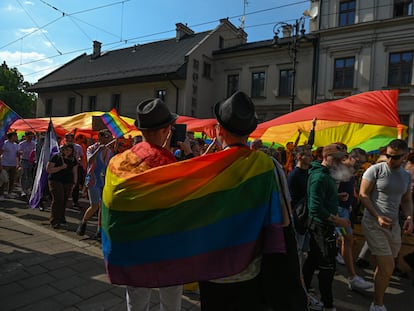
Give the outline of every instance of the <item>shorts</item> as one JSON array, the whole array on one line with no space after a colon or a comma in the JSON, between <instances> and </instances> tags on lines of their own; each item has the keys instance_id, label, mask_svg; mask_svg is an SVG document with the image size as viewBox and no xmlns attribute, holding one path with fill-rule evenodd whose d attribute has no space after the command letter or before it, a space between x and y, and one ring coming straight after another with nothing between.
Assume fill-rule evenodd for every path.
<instances>
[{"instance_id":1,"label":"shorts","mask_svg":"<svg viewBox=\"0 0 414 311\"><path fill-rule=\"evenodd\" d=\"M98 187L90 187L89 189L88 187L88 192L89 200L91 205L100 205L102 198L102 188Z\"/></svg>"},{"instance_id":2,"label":"shorts","mask_svg":"<svg viewBox=\"0 0 414 311\"><path fill-rule=\"evenodd\" d=\"M401 246L401 229L398 223L393 224L391 229L384 228L380 227L377 220L373 217L364 215L362 222L362 228L369 248L372 254L378 256L390 256L397 257Z\"/></svg>"},{"instance_id":3,"label":"shorts","mask_svg":"<svg viewBox=\"0 0 414 311\"><path fill-rule=\"evenodd\" d=\"M339 205L338 210L338 216L345 219L350 220L350 211L348 208L340 207ZM336 232L341 236L346 235L350 235L353 233L352 228L352 227L347 228L341 227L336 227Z\"/></svg>"}]
</instances>

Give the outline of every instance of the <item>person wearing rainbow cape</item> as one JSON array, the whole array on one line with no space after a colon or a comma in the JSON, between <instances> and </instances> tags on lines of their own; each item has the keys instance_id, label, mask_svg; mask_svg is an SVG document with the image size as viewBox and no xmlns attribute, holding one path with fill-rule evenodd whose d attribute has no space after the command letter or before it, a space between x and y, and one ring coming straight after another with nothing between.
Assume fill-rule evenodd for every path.
<instances>
[{"instance_id":1,"label":"person wearing rainbow cape","mask_svg":"<svg viewBox=\"0 0 414 311\"><path fill-rule=\"evenodd\" d=\"M292 290L278 274L282 270L289 270L291 266L299 272L299 267L289 262L277 260L290 252L297 258L296 245L288 245L285 229L290 227L289 212L289 196L272 159L263 152L252 150L247 146L248 135L258 126L253 102L244 92L237 92L229 98L216 105L214 110L218 123L216 127L217 140L222 144L224 150L175 163L168 148L172 119L171 114L165 112L166 107L155 100L137 107L137 124L143 133L144 141L111 159L107 171L102 203L102 245L107 274L111 283L135 287L154 288L172 287L199 281L201 310L266 310L276 307L274 296L279 302L288 300L271 284L281 284L288 290ZM142 121L151 123L150 128L157 129L156 139L151 143ZM307 306L305 293L298 278L298 284L304 298L303 311ZM151 114L156 108L161 111ZM160 164L159 159L168 159ZM279 310L300 310L287 308ZM294 279L291 273L287 278ZM295 300L300 300L296 294Z\"/></svg>"}]
</instances>

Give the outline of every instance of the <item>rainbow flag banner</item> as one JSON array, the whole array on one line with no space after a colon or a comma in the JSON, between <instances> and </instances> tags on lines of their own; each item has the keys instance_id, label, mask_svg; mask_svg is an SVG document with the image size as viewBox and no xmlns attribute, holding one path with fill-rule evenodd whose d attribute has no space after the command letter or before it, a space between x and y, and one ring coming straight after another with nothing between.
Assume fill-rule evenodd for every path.
<instances>
[{"instance_id":1,"label":"rainbow flag banner","mask_svg":"<svg viewBox=\"0 0 414 311\"><path fill-rule=\"evenodd\" d=\"M378 152L379 148L386 145L401 134L403 140L407 135L406 126L401 124L398 111L398 100L399 94L398 90L380 90L361 93L344 98L314 105L298 110L259 124L249 138L259 138L266 142L284 146L289 142L294 142L298 135L298 129L301 133L299 145L307 143L312 125L312 119L317 118L314 148L324 146L334 142L341 142L347 145L349 151L358 147L370 152Z\"/></svg>"},{"instance_id":2,"label":"rainbow flag banner","mask_svg":"<svg viewBox=\"0 0 414 311\"><path fill-rule=\"evenodd\" d=\"M112 158L107 170L105 187L103 193L102 216L102 245L108 277L112 283L140 287L161 287L219 278L236 274L244 270L253 259L264 253L285 253L285 247L282 226L282 213L278 188L275 178L273 161L262 152L256 152L243 147L238 147L188 160L150 169L143 172L134 172L134 167L146 160L139 156L146 152L137 152L138 145Z\"/></svg>"},{"instance_id":3,"label":"rainbow flag banner","mask_svg":"<svg viewBox=\"0 0 414 311\"><path fill-rule=\"evenodd\" d=\"M18 114L9 107L2 101L0 99L0 147L2 147L6 138L7 131L8 131L10 127L14 122L20 118Z\"/></svg>"},{"instance_id":4,"label":"rainbow flag banner","mask_svg":"<svg viewBox=\"0 0 414 311\"><path fill-rule=\"evenodd\" d=\"M135 129L136 128L130 125L119 116L115 108L113 108L110 112L104 113L101 117L101 118L103 122L115 137L117 138L121 137L129 132L133 129Z\"/></svg>"}]
</instances>

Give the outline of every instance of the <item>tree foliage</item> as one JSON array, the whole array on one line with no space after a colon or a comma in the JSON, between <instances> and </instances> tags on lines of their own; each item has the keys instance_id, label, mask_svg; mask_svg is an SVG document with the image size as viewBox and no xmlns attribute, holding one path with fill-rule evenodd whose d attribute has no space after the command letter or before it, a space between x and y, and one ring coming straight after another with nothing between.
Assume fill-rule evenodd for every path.
<instances>
[{"instance_id":1,"label":"tree foliage","mask_svg":"<svg viewBox=\"0 0 414 311\"><path fill-rule=\"evenodd\" d=\"M23 118L30 118L35 116L36 100L36 96L34 93L30 93L25 90L31 85L29 82L25 81L23 75L15 68L9 68L4 61L0 68L0 99Z\"/></svg>"}]
</instances>

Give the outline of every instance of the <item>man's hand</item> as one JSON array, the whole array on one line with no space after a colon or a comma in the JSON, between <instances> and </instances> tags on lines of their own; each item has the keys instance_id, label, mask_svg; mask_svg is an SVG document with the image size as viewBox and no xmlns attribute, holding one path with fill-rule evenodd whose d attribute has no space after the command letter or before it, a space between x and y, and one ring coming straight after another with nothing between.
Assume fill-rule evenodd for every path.
<instances>
[{"instance_id":1,"label":"man's hand","mask_svg":"<svg viewBox=\"0 0 414 311\"><path fill-rule=\"evenodd\" d=\"M335 217L335 221L334 221L335 223L338 227L349 228L351 227L351 223L349 219L347 219L339 217Z\"/></svg>"},{"instance_id":2,"label":"man's hand","mask_svg":"<svg viewBox=\"0 0 414 311\"><path fill-rule=\"evenodd\" d=\"M333 223L334 223L334 225L338 227L349 228L351 227L351 223L349 219L339 217L331 214L328 219L329 220Z\"/></svg>"},{"instance_id":3,"label":"man's hand","mask_svg":"<svg viewBox=\"0 0 414 311\"><path fill-rule=\"evenodd\" d=\"M342 201L346 202L349 198L349 193L345 192L340 192L342 193L338 193L338 198L341 202Z\"/></svg>"},{"instance_id":4,"label":"man's hand","mask_svg":"<svg viewBox=\"0 0 414 311\"><path fill-rule=\"evenodd\" d=\"M377 218L378 224L379 222L380 227L390 229L392 228L392 221L389 217L383 216L378 216Z\"/></svg>"},{"instance_id":5,"label":"man's hand","mask_svg":"<svg viewBox=\"0 0 414 311\"><path fill-rule=\"evenodd\" d=\"M405 221L402 228L403 228L403 232L408 235L412 233L414 228L413 223L412 217L410 215Z\"/></svg>"},{"instance_id":6,"label":"man's hand","mask_svg":"<svg viewBox=\"0 0 414 311\"><path fill-rule=\"evenodd\" d=\"M191 152L192 154L191 144L190 146L190 141L187 136L184 142L178 141L177 143L180 148L184 153L186 155L190 154Z\"/></svg>"}]
</instances>

